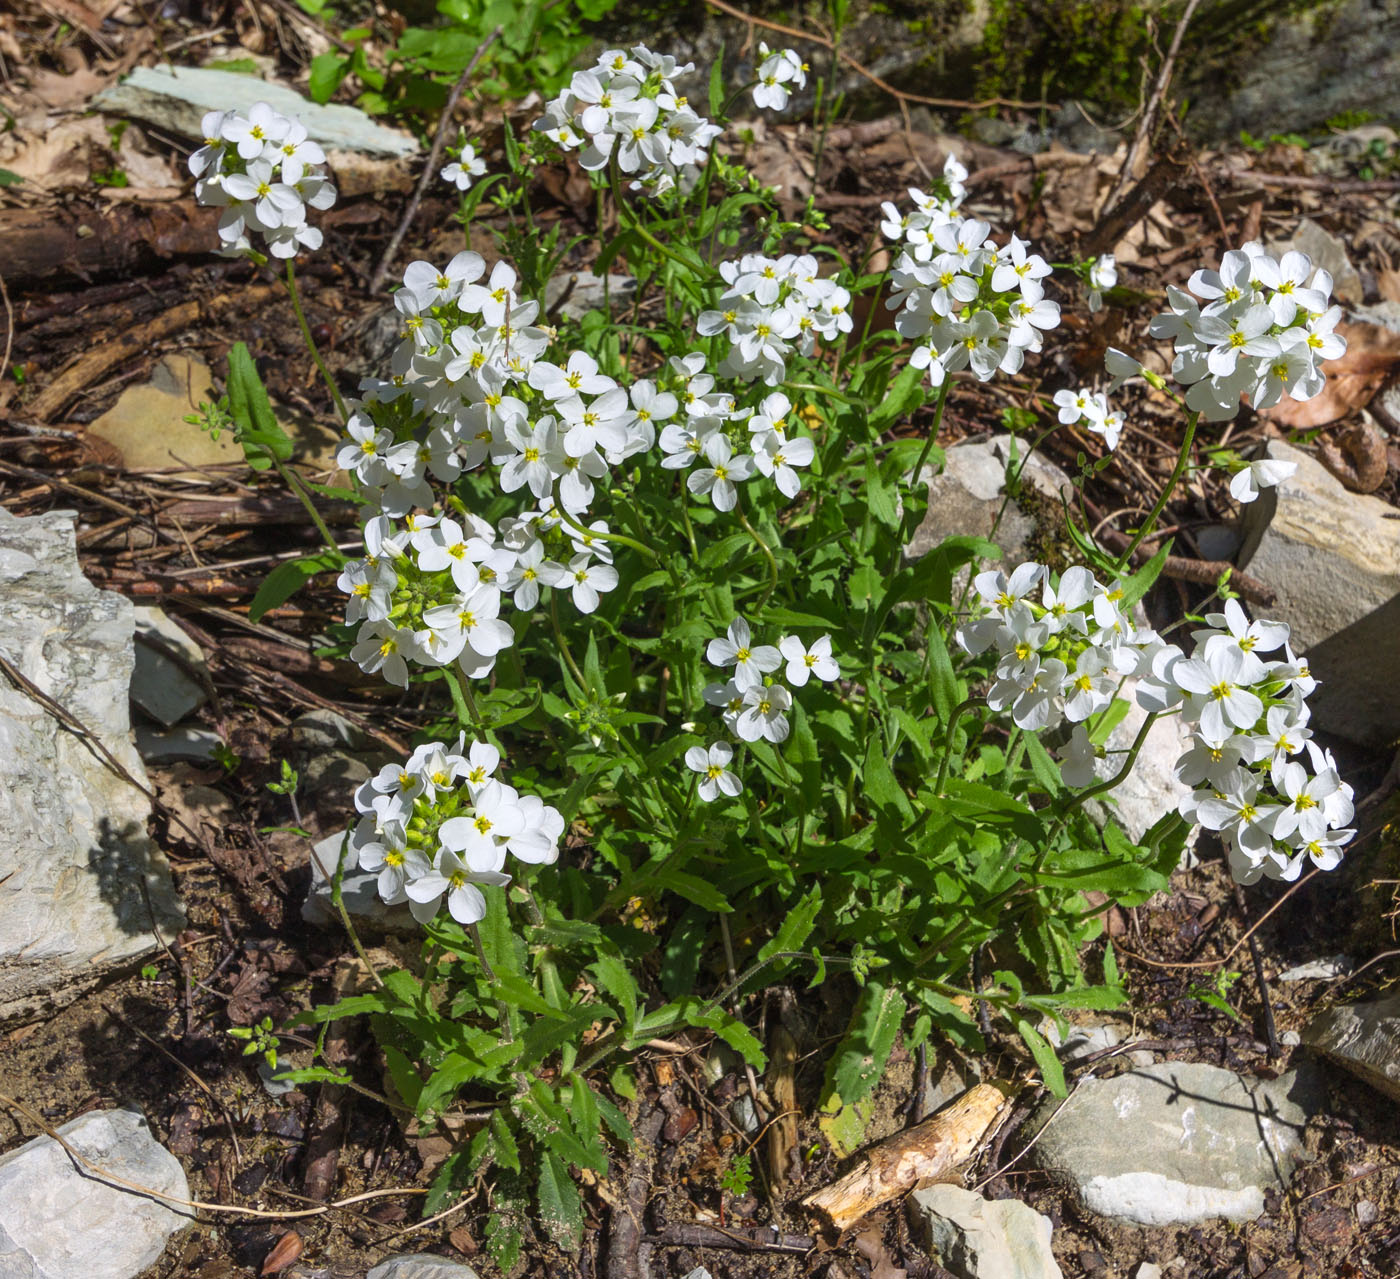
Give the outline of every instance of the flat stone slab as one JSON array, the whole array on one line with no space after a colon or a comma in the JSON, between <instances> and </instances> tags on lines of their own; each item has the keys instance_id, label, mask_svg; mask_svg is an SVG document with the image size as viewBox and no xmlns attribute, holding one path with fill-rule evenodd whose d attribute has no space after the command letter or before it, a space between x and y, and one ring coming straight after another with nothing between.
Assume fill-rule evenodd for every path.
<instances>
[{"instance_id":1,"label":"flat stone slab","mask_svg":"<svg viewBox=\"0 0 1400 1279\"><path fill-rule=\"evenodd\" d=\"M1086 1080L1056 1113L1053 1105L1044 1108L1036 1125L1044 1131L1029 1156L1038 1166L1072 1185L1087 1209L1125 1224L1151 1226L1194 1224L1218 1218L1239 1222L1255 1220L1264 1210L1264 1189L1284 1187L1293 1171L1308 1115L1309 1083L1293 1071L1275 1081L1249 1080L1221 1068L1197 1063L1163 1062L1101 1080Z\"/></svg>"},{"instance_id":2,"label":"flat stone slab","mask_svg":"<svg viewBox=\"0 0 1400 1279\"><path fill-rule=\"evenodd\" d=\"M135 606L135 662L131 686L131 698L143 711L170 729L206 701L205 687L192 671L208 673L202 649L161 608L153 606Z\"/></svg>"},{"instance_id":3,"label":"flat stone slab","mask_svg":"<svg viewBox=\"0 0 1400 1279\"><path fill-rule=\"evenodd\" d=\"M42 1136L0 1156L0 1276L4 1279L135 1279L160 1258L171 1235L195 1220L185 1209L110 1184L78 1165L53 1137ZM190 1198L186 1177L177 1159L154 1139L142 1114L130 1109L89 1112L55 1130L71 1145L100 1169L178 1200Z\"/></svg>"},{"instance_id":4,"label":"flat stone slab","mask_svg":"<svg viewBox=\"0 0 1400 1279\"><path fill-rule=\"evenodd\" d=\"M165 64L137 68L122 82L103 90L93 99L93 106L108 114L131 117L193 139L202 139L201 119L207 111L236 110L246 113L255 102L264 101L277 111L304 124L310 137L324 148L391 157L410 156L420 149L412 135L380 125L359 109L345 105L313 103L286 85L239 73L209 68L174 67Z\"/></svg>"},{"instance_id":5,"label":"flat stone slab","mask_svg":"<svg viewBox=\"0 0 1400 1279\"><path fill-rule=\"evenodd\" d=\"M353 869L346 872L342 879L342 900L348 913L360 924L368 927L370 931L413 933L421 931L407 905L389 906L379 897L376 873ZM311 851L311 880L301 913L304 922L323 929L340 929L341 921L332 900L331 881L338 863L345 832L338 832L319 841Z\"/></svg>"},{"instance_id":6,"label":"flat stone slab","mask_svg":"<svg viewBox=\"0 0 1400 1279\"><path fill-rule=\"evenodd\" d=\"M1332 1008L1315 1019L1303 1033L1302 1042L1330 1058L1390 1097L1400 1101L1400 995L1386 1000Z\"/></svg>"},{"instance_id":7,"label":"flat stone slab","mask_svg":"<svg viewBox=\"0 0 1400 1279\"><path fill-rule=\"evenodd\" d=\"M1052 1221L1015 1199L991 1200L952 1184L941 1184L913 1193L907 1210L913 1235L940 1263L960 1279L1061 1279L1062 1273L1051 1251Z\"/></svg>"},{"instance_id":8,"label":"flat stone slab","mask_svg":"<svg viewBox=\"0 0 1400 1279\"><path fill-rule=\"evenodd\" d=\"M1364 746L1383 746L1400 736L1400 560L1400 523L1393 519L1394 509L1380 498L1350 492L1313 457L1282 442L1273 440L1266 445L1269 458L1297 463L1297 472L1244 509L1242 525L1245 537L1238 565L1276 591L1276 603L1261 614L1289 625L1295 650L1305 654L1320 687L1308 698L1314 724Z\"/></svg>"},{"instance_id":9,"label":"flat stone slab","mask_svg":"<svg viewBox=\"0 0 1400 1279\"><path fill-rule=\"evenodd\" d=\"M409 1255L404 1254L389 1258L369 1271L366 1279L478 1279L477 1274L471 1267L429 1254Z\"/></svg>"},{"instance_id":10,"label":"flat stone slab","mask_svg":"<svg viewBox=\"0 0 1400 1279\"><path fill-rule=\"evenodd\" d=\"M99 759L93 749L25 691L0 679L0 759L5 760L0 796L0 1022L70 1002L104 975L156 949L151 919L169 936L185 923L164 858L145 832L150 799ZM126 598L94 588L77 566L72 512L55 511L21 520L0 509L0 654L93 734L142 787L149 783L130 735L128 692L133 666L133 606Z\"/></svg>"}]
</instances>

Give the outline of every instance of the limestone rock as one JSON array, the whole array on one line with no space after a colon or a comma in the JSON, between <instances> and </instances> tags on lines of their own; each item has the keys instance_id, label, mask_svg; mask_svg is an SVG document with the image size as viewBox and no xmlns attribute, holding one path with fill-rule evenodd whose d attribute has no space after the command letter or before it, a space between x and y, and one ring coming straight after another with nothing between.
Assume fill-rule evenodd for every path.
<instances>
[{"instance_id":1,"label":"limestone rock","mask_svg":"<svg viewBox=\"0 0 1400 1279\"><path fill-rule=\"evenodd\" d=\"M431 1254L411 1255L404 1254L392 1257L370 1270L366 1279L478 1279L476 1272L470 1267Z\"/></svg>"},{"instance_id":2,"label":"limestone rock","mask_svg":"<svg viewBox=\"0 0 1400 1279\"><path fill-rule=\"evenodd\" d=\"M1400 550L1400 524L1392 507L1381 499L1349 492L1312 457L1279 441L1268 442L1267 456L1297 463L1296 473L1243 510L1245 540L1238 565L1276 591L1277 599L1267 615L1290 625L1294 649L1305 654L1320 686L1309 700L1316 725L1365 746L1382 745L1400 736Z\"/></svg>"},{"instance_id":3,"label":"limestone rock","mask_svg":"<svg viewBox=\"0 0 1400 1279\"><path fill-rule=\"evenodd\" d=\"M1016 1199L987 1200L975 1193L950 1184L940 1184L914 1193L909 1204L910 1227L918 1241L959 1279L1060 1279L1062 1273L1051 1252L1052 1221Z\"/></svg>"},{"instance_id":4,"label":"limestone rock","mask_svg":"<svg viewBox=\"0 0 1400 1279\"><path fill-rule=\"evenodd\" d=\"M1035 495L1008 503L993 538L993 527L1001 502L1012 436L1002 435L977 443L960 443L948 449L942 472L925 471L929 497L926 515L904 552L908 559L918 559L950 536L976 536L994 540L1003 549L1008 570L1028 558L1038 558L1034 544L1045 513L1037 517ZM1023 461L1022 484L1058 514L1060 493L1071 494L1071 481L1063 471L1034 452L1026 459L1026 442L1017 439L1017 462Z\"/></svg>"},{"instance_id":5,"label":"limestone rock","mask_svg":"<svg viewBox=\"0 0 1400 1279\"><path fill-rule=\"evenodd\" d=\"M0 1277L17 1279L135 1279L160 1257L171 1234L194 1221L187 1210L104 1182L76 1165L57 1140L43 1135L0 1156ZM154 1140L143 1116L132 1110L91 1111L57 1129L66 1141L104 1171L178 1199L189 1199L187 1179L177 1159Z\"/></svg>"},{"instance_id":6,"label":"limestone rock","mask_svg":"<svg viewBox=\"0 0 1400 1279\"><path fill-rule=\"evenodd\" d=\"M214 760L223 740L218 734L210 730L184 726L178 726L163 732L140 728L135 729L136 744L142 759L148 763L187 760L205 762Z\"/></svg>"},{"instance_id":7,"label":"limestone rock","mask_svg":"<svg viewBox=\"0 0 1400 1279\"><path fill-rule=\"evenodd\" d=\"M1178 714L1159 718L1148 731L1132 771L1104 798L1125 832L1136 842L1163 816L1177 809L1180 801L1190 795L1192 789L1175 779L1174 767L1181 754L1190 748L1191 737ZM1095 762L1096 776L1104 780L1117 775L1148 715L1136 701L1136 679L1127 679L1118 695L1129 702L1130 710L1110 733L1105 743L1105 755ZM1194 827L1187 839L1186 853L1193 849L1200 831Z\"/></svg>"},{"instance_id":8,"label":"limestone rock","mask_svg":"<svg viewBox=\"0 0 1400 1279\"><path fill-rule=\"evenodd\" d=\"M135 660L131 686L131 699L146 713L170 729L206 701L205 687L193 672L207 671L203 651L161 608L153 606L135 606Z\"/></svg>"},{"instance_id":9,"label":"limestone rock","mask_svg":"<svg viewBox=\"0 0 1400 1279\"><path fill-rule=\"evenodd\" d=\"M98 93L92 105L108 114L133 118L190 139L202 139L201 119L210 110L247 110L257 101L265 101L274 109L305 124L310 137L329 151L348 151L388 157L412 156L420 149L412 135L380 125L359 109L342 105L312 103L285 85L229 71L207 68L175 67L163 64L152 67L137 67L125 80Z\"/></svg>"},{"instance_id":10,"label":"limestone rock","mask_svg":"<svg viewBox=\"0 0 1400 1279\"><path fill-rule=\"evenodd\" d=\"M387 906L378 894L376 874L356 869L346 871L342 879L342 902L358 926L381 932L416 932L420 929L406 905ZM340 918L332 901L331 880L337 867L345 832L338 832L320 841L313 847L311 857L311 881L301 913L304 921L317 927L331 929L340 928Z\"/></svg>"},{"instance_id":11,"label":"limestone rock","mask_svg":"<svg viewBox=\"0 0 1400 1279\"><path fill-rule=\"evenodd\" d=\"M1302 1034L1303 1042L1333 1060L1392 1098L1400 1101L1400 995L1386 1000L1332 1008L1313 1021Z\"/></svg>"},{"instance_id":12,"label":"limestone rock","mask_svg":"<svg viewBox=\"0 0 1400 1279\"><path fill-rule=\"evenodd\" d=\"M149 382L126 387L114 405L88 426L87 431L115 447L130 470L194 468L183 473L191 476L205 466L243 462L245 456L230 430L222 431L218 440L202 428L183 419L197 411L201 402L215 401L210 367L199 357L176 353L165 356L154 368Z\"/></svg>"},{"instance_id":13,"label":"limestone rock","mask_svg":"<svg viewBox=\"0 0 1400 1279\"><path fill-rule=\"evenodd\" d=\"M1270 253L1277 257L1292 249L1308 256L1315 268L1325 269L1332 275L1334 296L1340 301L1357 303L1362 300L1363 290L1360 276L1349 260L1344 242L1310 218L1303 218L1290 240L1271 243L1267 246Z\"/></svg>"},{"instance_id":14,"label":"limestone rock","mask_svg":"<svg viewBox=\"0 0 1400 1279\"><path fill-rule=\"evenodd\" d=\"M4 785L0 785L0 1021L69 1002L108 972L156 949L142 888L144 882L158 926L170 936L184 925L165 859L145 833L151 805L145 795L98 760L90 748L22 690L0 680L0 758L5 761ZM133 609L128 600L90 585L78 568L71 512L54 511L21 520L0 509L0 654L90 730L137 781L146 786L145 770L129 736L128 690L133 664Z\"/></svg>"},{"instance_id":15,"label":"limestone rock","mask_svg":"<svg viewBox=\"0 0 1400 1279\"><path fill-rule=\"evenodd\" d=\"M1195 1224L1218 1217L1240 1222L1256 1219L1264 1210L1264 1189L1285 1185L1301 1148L1301 1135L1307 1119L1310 1085L1297 1071L1270 1082L1247 1080L1227 1070L1199 1063L1162 1062L1110 1078L1085 1080L1058 1113L1050 1105L1036 1123L1044 1131L1029 1156L1041 1167L1071 1184L1088 1210L1129 1225Z\"/></svg>"},{"instance_id":16,"label":"limestone rock","mask_svg":"<svg viewBox=\"0 0 1400 1279\"><path fill-rule=\"evenodd\" d=\"M547 315L580 320L591 311L604 309L604 279L587 270L574 272L563 272L552 277L546 284L546 311ZM636 290L636 280L630 276L609 273L607 277L608 299L614 310L631 304Z\"/></svg>"}]
</instances>

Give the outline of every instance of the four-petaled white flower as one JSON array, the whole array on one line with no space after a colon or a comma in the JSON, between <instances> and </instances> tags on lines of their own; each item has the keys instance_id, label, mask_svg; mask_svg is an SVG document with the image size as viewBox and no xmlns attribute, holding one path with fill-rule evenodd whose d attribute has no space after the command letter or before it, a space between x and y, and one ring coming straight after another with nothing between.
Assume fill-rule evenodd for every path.
<instances>
[{"instance_id":1,"label":"four-petaled white flower","mask_svg":"<svg viewBox=\"0 0 1400 1279\"><path fill-rule=\"evenodd\" d=\"M731 798L737 796L742 790L740 779L727 768L733 757L733 749L728 743L720 741L711 744L708 748L693 745L685 752L685 761L688 768L699 774L698 793L702 801L711 802L721 795Z\"/></svg>"}]
</instances>

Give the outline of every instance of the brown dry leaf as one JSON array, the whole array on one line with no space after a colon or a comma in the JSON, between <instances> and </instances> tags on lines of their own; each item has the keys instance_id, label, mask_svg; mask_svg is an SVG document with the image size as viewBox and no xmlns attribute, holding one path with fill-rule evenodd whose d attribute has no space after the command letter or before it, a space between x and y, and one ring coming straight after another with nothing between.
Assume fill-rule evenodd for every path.
<instances>
[{"instance_id":1,"label":"brown dry leaf","mask_svg":"<svg viewBox=\"0 0 1400 1279\"><path fill-rule=\"evenodd\" d=\"M1383 269L1377 273L1377 287L1381 297L1386 300L1400 302L1400 270L1388 269Z\"/></svg>"},{"instance_id":2,"label":"brown dry leaf","mask_svg":"<svg viewBox=\"0 0 1400 1279\"><path fill-rule=\"evenodd\" d=\"M281 1236L266 1257L260 1271L261 1276L275 1275L299 1259L304 1249L304 1243L301 1237L294 1229Z\"/></svg>"},{"instance_id":3,"label":"brown dry leaf","mask_svg":"<svg viewBox=\"0 0 1400 1279\"><path fill-rule=\"evenodd\" d=\"M108 132L99 118L68 119L43 132L20 129L8 134L0 134L0 165L44 191L90 187L92 171L110 167L111 156Z\"/></svg>"},{"instance_id":4,"label":"brown dry leaf","mask_svg":"<svg viewBox=\"0 0 1400 1279\"><path fill-rule=\"evenodd\" d=\"M871 1263L871 1279L907 1279L907 1271L894 1265L891 1255L878 1230L869 1230L856 1236L853 1242L856 1249L867 1262Z\"/></svg>"},{"instance_id":5,"label":"brown dry leaf","mask_svg":"<svg viewBox=\"0 0 1400 1279\"><path fill-rule=\"evenodd\" d=\"M1322 364L1327 383L1321 394L1308 401L1283 400L1278 406L1262 411L1261 416L1280 425L1296 429L1312 428L1336 421L1366 406L1384 383L1400 366L1400 334L1378 325L1355 323L1338 325L1336 332L1347 340L1348 348L1342 358Z\"/></svg>"},{"instance_id":6,"label":"brown dry leaf","mask_svg":"<svg viewBox=\"0 0 1400 1279\"><path fill-rule=\"evenodd\" d=\"M84 67L66 75L44 69L35 70L29 73L30 89L34 96L51 110L66 111L84 106L116 77L112 74L103 74Z\"/></svg>"}]
</instances>

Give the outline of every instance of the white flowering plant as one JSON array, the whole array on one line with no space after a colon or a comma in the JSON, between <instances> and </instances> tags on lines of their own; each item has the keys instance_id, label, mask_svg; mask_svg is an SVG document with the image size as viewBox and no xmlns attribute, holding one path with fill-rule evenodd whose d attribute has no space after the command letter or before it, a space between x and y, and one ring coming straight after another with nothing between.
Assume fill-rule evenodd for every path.
<instances>
[{"instance_id":1,"label":"white flowering plant","mask_svg":"<svg viewBox=\"0 0 1400 1279\"><path fill-rule=\"evenodd\" d=\"M411 261L391 295L402 336L385 369L365 370L344 408L340 463L363 507L361 555L320 554L280 570L256 603L265 609L329 566L346 601L341 653L393 686L436 685L441 716L410 754L361 785L334 879L337 906L342 875L361 871L424 932L420 964L375 975L375 990L301 1014L312 1025L369 1013L399 1105L425 1124L465 1113L469 1134L437 1176L428 1211L472 1180L489 1184L497 1260L509 1267L531 1211L564 1248L578 1246L584 1213L574 1170L605 1171L610 1141L628 1142L633 1058L685 1036L716 1036L755 1069L765 1064L745 999L777 981L850 979L850 1026L829 1061L822 1103L850 1142L899 1032L910 1047L937 1034L976 1049L987 1015L1018 1033L1048 1087L1063 1090L1061 1067L1038 1025L1072 1007L1111 1007L1125 998L1111 949L1097 950L1104 893L1129 906L1165 887L1193 823L1217 832L1240 881L1336 865L1350 832L1351 792L1308 730L1309 673L1279 623L1250 619L1226 588L1184 648L1152 630L1139 606L1168 555L1137 558L1188 465L1200 418L1317 393L1320 362L1340 349L1324 273L1248 246L1176 292L1152 332L1175 339L1186 426L1175 474L1120 556L1066 520L1082 564L1002 564L994 542L955 536L920 557L907 548L927 509L926 473L952 385L1018 376L1059 321L1062 288L1034 247L962 212L968 174L953 157L934 187L882 212L895 260L881 273L813 238L820 211L784 222L764 189L720 154L722 131L675 87L691 69L641 46L606 52L550 101L524 142L506 132L506 172L485 175L474 149L445 174L469 219L485 191L515 219L494 262L467 247L443 262ZM568 319L548 311L546 283L570 248L534 224L528 182L537 164L579 163L617 220L590 265L600 275L624 261L637 283L631 300ZM1099 805L1130 772L1152 723L1179 715L1193 742L1175 766L1191 797L1135 840ZM1106 398L1132 377L1175 395L1136 359L1111 351L1102 386L1067 387L1043 401L1046 429L1086 428L1110 461L1126 419ZM197 173L263 173L247 127L217 118ZM275 439L250 359L230 404L246 440ZM764 52L754 99L775 107L806 73L795 54ZM222 225L259 226L261 195L226 177L217 187ZM1064 273L1089 285L1091 309L1116 277L1104 258ZM1136 702L1144 721L1130 748L1109 751L1110 734ZM1250 464L1236 497L1281 478ZM268 121L264 147L285 146L295 131ZM290 1077L342 1079L329 1064ZM723 116L718 73L709 115Z\"/></svg>"}]
</instances>

